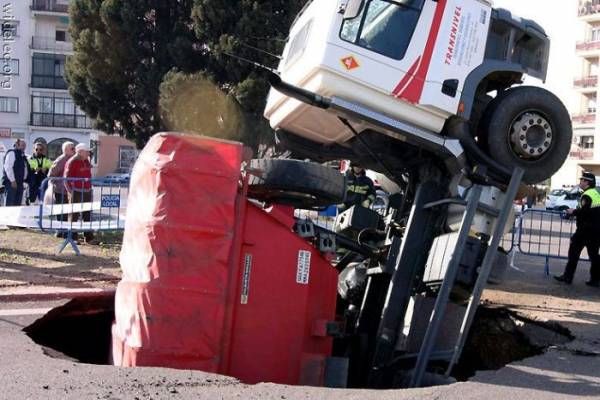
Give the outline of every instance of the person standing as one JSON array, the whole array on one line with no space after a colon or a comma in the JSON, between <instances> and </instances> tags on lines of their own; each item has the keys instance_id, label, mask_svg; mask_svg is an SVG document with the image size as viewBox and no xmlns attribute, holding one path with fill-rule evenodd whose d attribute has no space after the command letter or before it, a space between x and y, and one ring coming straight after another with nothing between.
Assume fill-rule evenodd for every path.
<instances>
[{"instance_id":1,"label":"person standing","mask_svg":"<svg viewBox=\"0 0 600 400\"><path fill-rule=\"evenodd\" d=\"M62 153L53 163L48 173L48 177L55 178L63 178L66 164L70 158L75 155L75 143L68 141L62 144ZM53 204L64 204L68 203L68 193L62 181L58 180L53 180L50 182L53 199ZM67 221L69 217L65 214L55 216L58 221ZM64 234L60 233L59 232L58 237L64 237Z\"/></svg>"},{"instance_id":2,"label":"person standing","mask_svg":"<svg viewBox=\"0 0 600 400\"><path fill-rule=\"evenodd\" d=\"M600 288L600 193L597 189L595 175L588 172L584 172L580 180L580 187L583 191L577 209L568 209L567 213L576 217L576 224L577 228L571 239L568 256L568 261L563 275L553 277L558 281L571 284L576 270L580 255L584 247L586 248L591 261L590 280L585 283L589 286Z\"/></svg>"},{"instance_id":3,"label":"person standing","mask_svg":"<svg viewBox=\"0 0 600 400\"><path fill-rule=\"evenodd\" d=\"M32 175L30 181L29 199L32 204L38 196L42 182L48 177L48 173L53 164L50 159L45 156L45 147L43 143L38 142L34 144L34 153L30 156L28 161Z\"/></svg>"},{"instance_id":4,"label":"person standing","mask_svg":"<svg viewBox=\"0 0 600 400\"><path fill-rule=\"evenodd\" d=\"M376 193L373 181L368 177L366 175L366 171L360 166L352 162L351 167L346 174L347 180L347 190L346 199L344 203L344 208L347 209L353 206L361 206L367 208L376 200Z\"/></svg>"},{"instance_id":5,"label":"person standing","mask_svg":"<svg viewBox=\"0 0 600 400\"><path fill-rule=\"evenodd\" d=\"M20 206L23 200L24 184L27 180L30 174L28 161L24 153L26 146L25 140L17 139L14 144L13 148L6 153L3 162L3 170L2 183L5 188L5 206Z\"/></svg>"},{"instance_id":6,"label":"person standing","mask_svg":"<svg viewBox=\"0 0 600 400\"><path fill-rule=\"evenodd\" d=\"M64 185L68 195L69 203L74 204L91 203L92 199L91 171L92 167L89 160L90 150L86 144L80 143L75 148L75 155L67 161L64 173L64 178L78 178L79 180L70 181L66 180ZM86 222L91 221L91 211L81 212L82 220ZM90 243L93 239L93 233L88 231L83 233L86 243ZM72 213L70 216L70 223L76 227L73 223L77 222L79 218L79 213Z\"/></svg>"}]
</instances>

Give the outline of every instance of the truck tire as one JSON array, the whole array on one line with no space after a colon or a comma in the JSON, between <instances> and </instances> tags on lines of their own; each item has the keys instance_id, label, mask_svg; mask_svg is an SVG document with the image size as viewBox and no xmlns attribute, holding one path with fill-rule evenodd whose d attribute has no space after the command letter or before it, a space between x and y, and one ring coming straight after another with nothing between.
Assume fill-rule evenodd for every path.
<instances>
[{"instance_id":1,"label":"truck tire","mask_svg":"<svg viewBox=\"0 0 600 400\"><path fill-rule=\"evenodd\" d=\"M250 161L248 169L250 174L248 192L249 197L268 202L289 205L299 208L304 208L308 209L327 206L342 203L345 197L346 189L345 177L338 171L321 165L317 163L283 159L255 159Z\"/></svg>"},{"instance_id":2,"label":"truck tire","mask_svg":"<svg viewBox=\"0 0 600 400\"><path fill-rule=\"evenodd\" d=\"M540 182L550 178L563 164L570 151L572 136L572 127L569 114L562 102L552 93L542 88L522 86L510 89L500 94L489 104L479 127L479 136L487 150L488 154L511 169L518 166L524 168L525 172L523 180L527 183L532 184Z\"/></svg>"}]
</instances>

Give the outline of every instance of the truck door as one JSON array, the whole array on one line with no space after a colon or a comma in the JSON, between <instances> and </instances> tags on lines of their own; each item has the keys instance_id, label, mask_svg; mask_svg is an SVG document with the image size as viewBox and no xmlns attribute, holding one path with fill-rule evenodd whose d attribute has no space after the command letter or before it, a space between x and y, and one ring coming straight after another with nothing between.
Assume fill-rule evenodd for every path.
<instances>
[{"instance_id":1,"label":"truck door","mask_svg":"<svg viewBox=\"0 0 600 400\"><path fill-rule=\"evenodd\" d=\"M441 110L456 114L460 94L461 82L454 83L455 77L445 79L448 72L444 67L446 52L441 50L448 48L448 36L456 24L454 12L457 3L473 3L485 6L477 0L464 1L454 0L364 0L361 11L354 19L342 18L340 31L331 34L331 44L338 48L338 52L332 52L332 56L340 59L336 65L341 73L354 74L355 78L399 98L415 104L432 105ZM456 95L441 99L443 85L455 86ZM328 64L333 65L335 60L329 60ZM428 88L432 83L436 88ZM435 71L436 77L430 72Z\"/></svg>"}]
</instances>

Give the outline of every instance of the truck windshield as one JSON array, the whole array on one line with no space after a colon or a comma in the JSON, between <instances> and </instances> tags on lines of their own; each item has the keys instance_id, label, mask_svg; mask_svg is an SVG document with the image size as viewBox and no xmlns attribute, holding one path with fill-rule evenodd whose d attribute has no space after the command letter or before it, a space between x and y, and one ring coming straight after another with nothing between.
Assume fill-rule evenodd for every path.
<instances>
[{"instance_id":1,"label":"truck windshield","mask_svg":"<svg viewBox=\"0 0 600 400\"><path fill-rule=\"evenodd\" d=\"M359 15L351 19L345 19L342 25L340 36L342 40L347 41L397 60L403 59L415 29L425 0L404 0L400 1L378 0L367 0Z\"/></svg>"}]
</instances>

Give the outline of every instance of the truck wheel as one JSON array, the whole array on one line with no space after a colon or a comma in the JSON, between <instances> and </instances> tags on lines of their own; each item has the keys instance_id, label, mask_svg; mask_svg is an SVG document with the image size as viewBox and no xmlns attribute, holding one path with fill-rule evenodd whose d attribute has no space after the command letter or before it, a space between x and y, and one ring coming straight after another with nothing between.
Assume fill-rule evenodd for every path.
<instances>
[{"instance_id":1,"label":"truck wheel","mask_svg":"<svg viewBox=\"0 0 600 400\"><path fill-rule=\"evenodd\" d=\"M538 183L549 178L561 167L569 153L572 139L572 128L569 114L562 102L553 94L542 88L522 86L510 89L498 95L489 105L480 124L480 136L487 145L488 153L501 163L512 169L518 166L525 169L524 182L531 184Z\"/></svg>"},{"instance_id":2,"label":"truck wheel","mask_svg":"<svg viewBox=\"0 0 600 400\"><path fill-rule=\"evenodd\" d=\"M268 202L290 205L295 207L308 209L342 203L344 199L346 191L345 177L337 170L316 163L283 159L254 159L249 163L248 170L250 174L248 192L249 197Z\"/></svg>"}]
</instances>

